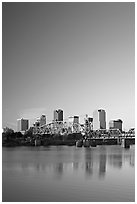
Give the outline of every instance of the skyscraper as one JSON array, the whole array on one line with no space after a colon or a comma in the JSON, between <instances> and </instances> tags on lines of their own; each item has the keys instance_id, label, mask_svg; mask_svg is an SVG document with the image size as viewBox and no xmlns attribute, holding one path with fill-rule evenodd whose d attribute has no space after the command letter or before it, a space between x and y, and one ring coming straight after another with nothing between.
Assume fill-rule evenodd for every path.
<instances>
[{"instance_id":1,"label":"skyscraper","mask_svg":"<svg viewBox=\"0 0 137 204\"><path fill-rule=\"evenodd\" d=\"M58 110L58 121L63 121L63 110L59 109Z\"/></svg>"},{"instance_id":2,"label":"skyscraper","mask_svg":"<svg viewBox=\"0 0 137 204\"><path fill-rule=\"evenodd\" d=\"M55 121L53 122L58 121L58 110L54 110L53 117L53 121Z\"/></svg>"},{"instance_id":3,"label":"skyscraper","mask_svg":"<svg viewBox=\"0 0 137 204\"><path fill-rule=\"evenodd\" d=\"M63 121L63 110L59 109L58 110L54 110L54 120L53 118L54 122L57 121Z\"/></svg>"},{"instance_id":4,"label":"skyscraper","mask_svg":"<svg viewBox=\"0 0 137 204\"><path fill-rule=\"evenodd\" d=\"M17 131L24 131L28 130L29 126L29 120L27 119L20 118L22 119L17 119Z\"/></svg>"},{"instance_id":5,"label":"skyscraper","mask_svg":"<svg viewBox=\"0 0 137 204\"><path fill-rule=\"evenodd\" d=\"M105 110L101 109L97 110L96 109L93 113L93 128L94 130L101 129L106 129L106 114Z\"/></svg>"}]
</instances>

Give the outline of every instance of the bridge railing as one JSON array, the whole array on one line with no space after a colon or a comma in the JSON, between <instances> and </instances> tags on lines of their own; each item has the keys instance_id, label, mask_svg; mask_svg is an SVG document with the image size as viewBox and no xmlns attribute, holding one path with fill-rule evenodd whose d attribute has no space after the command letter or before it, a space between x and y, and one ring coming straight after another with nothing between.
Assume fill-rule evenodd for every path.
<instances>
[{"instance_id":1,"label":"bridge railing","mask_svg":"<svg viewBox=\"0 0 137 204\"><path fill-rule=\"evenodd\" d=\"M91 137L135 137L135 132L132 131L128 132L121 133L121 131L117 129L106 130L106 129L93 130L92 128L92 124L91 126L88 126L84 124L77 123L69 124L65 122L61 121L57 121L52 123L41 125L43 126L35 127L33 129L33 134L62 134L75 133L80 132L78 133L89 135Z\"/></svg>"}]
</instances>

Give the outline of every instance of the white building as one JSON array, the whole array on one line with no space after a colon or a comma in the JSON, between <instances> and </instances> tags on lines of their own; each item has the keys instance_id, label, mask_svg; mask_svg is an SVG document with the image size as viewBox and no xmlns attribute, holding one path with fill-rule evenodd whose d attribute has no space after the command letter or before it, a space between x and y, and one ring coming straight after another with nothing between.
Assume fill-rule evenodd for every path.
<instances>
[{"instance_id":1,"label":"white building","mask_svg":"<svg viewBox=\"0 0 137 204\"><path fill-rule=\"evenodd\" d=\"M96 109L93 113L93 128L94 130L101 129L106 129L106 114L105 110L101 109L97 110Z\"/></svg>"}]
</instances>

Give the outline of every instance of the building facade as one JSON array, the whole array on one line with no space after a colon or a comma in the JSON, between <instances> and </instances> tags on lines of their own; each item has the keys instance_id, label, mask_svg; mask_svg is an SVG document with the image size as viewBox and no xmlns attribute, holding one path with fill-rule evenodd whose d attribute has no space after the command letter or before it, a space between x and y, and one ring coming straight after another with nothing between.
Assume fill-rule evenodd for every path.
<instances>
[{"instance_id":1,"label":"building facade","mask_svg":"<svg viewBox=\"0 0 137 204\"><path fill-rule=\"evenodd\" d=\"M69 120L69 123L74 124L79 124L79 116L70 116L68 120Z\"/></svg>"},{"instance_id":2,"label":"building facade","mask_svg":"<svg viewBox=\"0 0 137 204\"><path fill-rule=\"evenodd\" d=\"M46 115L43 114L40 118L40 126L42 126L46 124Z\"/></svg>"},{"instance_id":3,"label":"building facade","mask_svg":"<svg viewBox=\"0 0 137 204\"><path fill-rule=\"evenodd\" d=\"M92 130L93 130L93 118L89 117L87 116L89 115L86 115L85 122L85 131L88 132Z\"/></svg>"},{"instance_id":4,"label":"building facade","mask_svg":"<svg viewBox=\"0 0 137 204\"><path fill-rule=\"evenodd\" d=\"M121 119L117 119L119 120L111 120L109 123L109 129L119 129L122 133L122 123L123 123Z\"/></svg>"},{"instance_id":5,"label":"building facade","mask_svg":"<svg viewBox=\"0 0 137 204\"><path fill-rule=\"evenodd\" d=\"M69 126L69 130L70 128L72 133L73 132L74 133L75 131L75 133L80 131L79 124L79 116L72 116L68 118Z\"/></svg>"},{"instance_id":6,"label":"building facade","mask_svg":"<svg viewBox=\"0 0 137 204\"><path fill-rule=\"evenodd\" d=\"M97 110L96 109L93 113L93 128L94 130L101 129L106 129L106 114L105 110L101 109Z\"/></svg>"},{"instance_id":7,"label":"building facade","mask_svg":"<svg viewBox=\"0 0 137 204\"><path fill-rule=\"evenodd\" d=\"M57 121L62 121L63 123L63 110L59 109L58 110L54 110L53 120L54 122Z\"/></svg>"},{"instance_id":8,"label":"building facade","mask_svg":"<svg viewBox=\"0 0 137 204\"><path fill-rule=\"evenodd\" d=\"M93 122L93 118L89 117L88 118L88 122L91 123Z\"/></svg>"},{"instance_id":9,"label":"building facade","mask_svg":"<svg viewBox=\"0 0 137 204\"><path fill-rule=\"evenodd\" d=\"M24 131L28 130L29 126L29 120L27 119L20 118L22 119L17 119L17 131Z\"/></svg>"}]
</instances>

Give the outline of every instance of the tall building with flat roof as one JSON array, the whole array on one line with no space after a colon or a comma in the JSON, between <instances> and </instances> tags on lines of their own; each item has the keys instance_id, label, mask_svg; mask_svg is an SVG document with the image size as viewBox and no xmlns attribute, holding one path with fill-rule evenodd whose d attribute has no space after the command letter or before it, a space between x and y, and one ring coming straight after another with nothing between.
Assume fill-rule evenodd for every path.
<instances>
[{"instance_id":1,"label":"tall building with flat roof","mask_svg":"<svg viewBox=\"0 0 137 204\"><path fill-rule=\"evenodd\" d=\"M54 113L53 118L54 116L53 120L54 122L57 121L63 121L63 110L59 109L58 110L54 110Z\"/></svg>"},{"instance_id":2,"label":"tall building with flat roof","mask_svg":"<svg viewBox=\"0 0 137 204\"><path fill-rule=\"evenodd\" d=\"M59 109L58 110L58 121L63 121L63 110Z\"/></svg>"},{"instance_id":3,"label":"tall building with flat roof","mask_svg":"<svg viewBox=\"0 0 137 204\"><path fill-rule=\"evenodd\" d=\"M101 129L106 129L106 114L105 110L101 109L97 109L99 110L95 110L93 113L93 128L94 130Z\"/></svg>"},{"instance_id":4,"label":"tall building with flat roof","mask_svg":"<svg viewBox=\"0 0 137 204\"><path fill-rule=\"evenodd\" d=\"M110 120L109 125L109 129L119 129L122 133L122 125L123 121L120 119L116 120Z\"/></svg>"},{"instance_id":5,"label":"tall building with flat roof","mask_svg":"<svg viewBox=\"0 0 137 204\"><path fill-rule=\"evenodd\" d=\"M53 117L53 121L58 121L58 110L54 110Z\"/></svg>"},{"instance_id":6,"label":"tall building with flat roof","mask_svg":"<svg viewBox=\"0 0 137 204\"><path fill-rule=\"evenodd\" d=\"M20 118L22 119L17 119L17 131L24 131L28 130L29 126L29 120L27 119Z\"/></svg>"}]
</instances>

